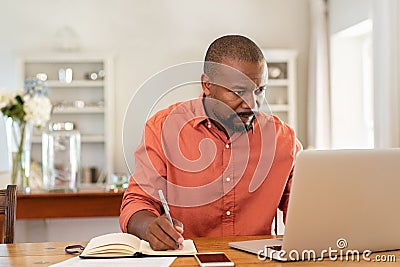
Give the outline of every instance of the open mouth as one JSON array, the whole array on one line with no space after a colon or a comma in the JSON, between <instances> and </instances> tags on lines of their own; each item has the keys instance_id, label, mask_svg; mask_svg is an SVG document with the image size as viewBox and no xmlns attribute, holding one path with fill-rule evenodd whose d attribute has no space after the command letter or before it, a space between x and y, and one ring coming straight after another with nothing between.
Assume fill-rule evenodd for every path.
<instances>
[{"instance_id":1,"label":"open mouth","mask_svg":"<svg viewBox=\"0 0 400 267\"><path fill-rule=\"evenodd\" d=\"M251 120L254 115L239 115L239 117L242 121L243 122L247 122Z\"/></svg>"},{"instance_id":2,"label":"open mouth","mask_svg":"<svg viewBox=\"0 0 400 267\"><path fill-rule=\"evenodd\" d=\"M249 113L239 113L237 114L238 116L242 121L243 122L247 122L253 118L255 114L251 112L247 112Z\"/></svg>"}]
</instances>

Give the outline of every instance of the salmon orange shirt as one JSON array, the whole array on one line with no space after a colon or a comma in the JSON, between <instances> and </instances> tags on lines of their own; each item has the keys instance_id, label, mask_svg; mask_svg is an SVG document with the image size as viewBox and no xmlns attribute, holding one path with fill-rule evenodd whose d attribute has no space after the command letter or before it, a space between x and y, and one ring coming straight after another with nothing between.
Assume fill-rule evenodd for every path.
<instances>
[{"instance_id":1,"label":"salmon orange shirt","mask_svg":"<svg viewBox=\"0 0 400 267\"><path fill-rule=\"evenodd\" d=\"M126 233L129 219L138 210L149 210L158 216L164 213L157 191L162 189L170 207L171 216L181 221L184 225L184 238L208 236L260 235L271 234L271 225L277 209L281 209L286 215L291 182L291 175L296 155L302 148L293 129L275 116L262 113L257 114L252 130L242 133L235 133L229 138L210 121L205 112L201 98L173 105L159 112L147 121L142 141L135 153L135 169L123 198L120 216L120 228Z\"/></svg>"}]
</instances>

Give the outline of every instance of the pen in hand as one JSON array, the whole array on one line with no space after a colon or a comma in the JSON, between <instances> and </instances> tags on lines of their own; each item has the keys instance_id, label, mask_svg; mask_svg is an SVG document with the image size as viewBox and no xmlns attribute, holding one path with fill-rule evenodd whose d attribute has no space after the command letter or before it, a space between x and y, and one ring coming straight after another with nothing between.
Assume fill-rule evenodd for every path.
<instances>
[{"instance_id":1,"label":"pen in hand","mask_svg":"<svg viewBox=\"0 0 400 267\"><path fill-rule=\"evenodd\" d=\"M158 190L159 195L161 203L162 203L165 213L166 216L173 228L174 228L174 224L169 211L169 207L167 202L165 198L162 190L160 190L162 189ZM178 247L178 248L180 247L180 243L178 242L176 242L176 244Z\"/></svg>"}]
</instances>

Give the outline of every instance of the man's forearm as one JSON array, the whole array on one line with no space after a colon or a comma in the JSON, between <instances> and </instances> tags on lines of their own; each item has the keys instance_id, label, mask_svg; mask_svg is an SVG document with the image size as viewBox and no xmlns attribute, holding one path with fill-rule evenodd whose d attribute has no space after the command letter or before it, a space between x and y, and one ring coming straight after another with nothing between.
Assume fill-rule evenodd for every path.
<instances>
[{"instance_id":1,"label":"man's forearm","mask_svg":"<svg viewBox=\"0 0 400 267\"><path fill-rule=\"evenodd\" d=\"M127 231L129 233L139 237L140 238L148 241L147 232L149 224L154 221L157 217L155 214L149 211L145 210L140 210L132 215L128 222Z\"/></svg>"}]
</instances>

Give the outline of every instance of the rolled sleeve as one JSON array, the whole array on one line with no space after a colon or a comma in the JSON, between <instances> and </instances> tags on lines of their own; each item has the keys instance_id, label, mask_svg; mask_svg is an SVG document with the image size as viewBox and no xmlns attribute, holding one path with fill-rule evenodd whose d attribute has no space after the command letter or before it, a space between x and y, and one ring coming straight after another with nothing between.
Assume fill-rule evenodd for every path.
<instances>
[{"instance_id":1,"label":"rolled sleeve","mask_svg":"<svg viewBox=\"0 0 400 267\"><path fill-rule=\"evenodd\" d=\"M164 189L166 181L165 177L166 175L165 159L162 152L162 149L157 141L157 134L153 131L153 127L148 123L145 128L144 137L141 143L135 153L135 158L136 164L135 173L131 176L128 187L124 194L121 206L119 219L120 227L123 232L127 232L128 222L133 214L141 210L147 210L154 213L155 215L160 216L161 212L161 204L157 198L157 193L158 189Z\"/></svg>"},{"instance_id":2,"label":"rolled sleeve","mask_svg":"<svg viewBox=\"0 0 400 267\"><path fill-rule=\"evenodd\" d=\"M124 194L120 211L120 218L119 216L120 227L123 232L127 232L127 227L129 220L134 213L141 210L147 210L153 213L157 216L160 216L161 211L160 210L160 204L150 196L144 192L131 176L131 178L128 187Z\"/></svg>"}]
</instances>

